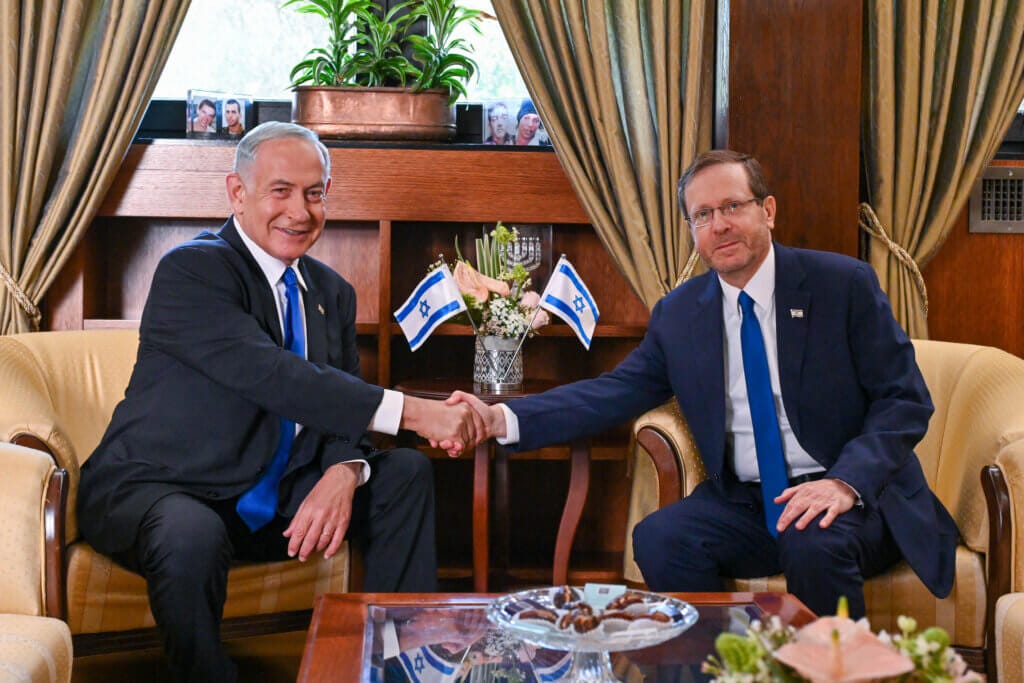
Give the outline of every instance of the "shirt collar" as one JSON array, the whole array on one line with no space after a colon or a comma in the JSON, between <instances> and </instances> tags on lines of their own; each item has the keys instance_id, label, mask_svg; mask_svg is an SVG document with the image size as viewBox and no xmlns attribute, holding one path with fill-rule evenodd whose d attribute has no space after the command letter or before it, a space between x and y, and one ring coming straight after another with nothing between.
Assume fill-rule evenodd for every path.
<instances>
[{"instance_id":1,"label":"shirt collar","mask_svg":"<svg viewBox=\"0 0 1024 683\"><path fill-rule=\"evenodd\" d=\"M256 261L272 288L276 286L289 266L282 261L269 254L249 237L238 221L237 217L233 216L234 225L243 243ZM297 261L291 267L297 277L297 281L304 291L309 290L301 272L297 267Z\"/></svg>"},{"instance_id":2,"label":"shirt collar","mask_svg":"<svg viewBox=\"0 0 1024 683\"><path fill-rule=\"evenodd\" d=\"M765 309L769 308L774 296L775 280L775 270L774 247L770 243L768 253L764 261L752 277L742 289L733 286L719 276L719 281L722 289L724 301L730 310L737 310L738 304L738 298L741 291L745 291L755 302Z\"/></svg>"}]
</instances>

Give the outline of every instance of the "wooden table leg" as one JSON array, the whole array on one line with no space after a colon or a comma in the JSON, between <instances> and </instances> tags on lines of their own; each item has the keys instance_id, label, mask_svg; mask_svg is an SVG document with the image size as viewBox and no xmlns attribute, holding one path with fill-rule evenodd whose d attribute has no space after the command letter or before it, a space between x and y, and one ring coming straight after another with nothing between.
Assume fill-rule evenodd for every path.
<instances>
[{"instance_id":1,"label":"wooden table leg","mask_svg":"<svg viewBox=\"0 0 1024 683\"><path fill-rule=\"evenodd\" d=\"M505 589L509 583L510 567L509 460L508 452L499 445L494 445L494 487L493 491L494 503L493 509L494 515L492 527L494 531L492 546L494 550L494 558L493 565L496 571L496 582L492 589Z\"/></svg>"},{"instance_id":2,"label":"wooden table leg","mask_svg":"<svg viewBox=\"0 0 1024 683\"><path fill-rule=\"evenodd\" d=\"M569 487L556 540L553 573L553 585L565 585L568 580L568 569L570 552L586 499L589 487L590 471L590 454L589 439L577 439L571 443L571 470Z\"/></svg>"},{"instance_id":3,"label":"wooden table leg","mask_svg":"<svg viewBox=\"0 0 1024 683\"><path fill-rule=\"evenodd\" d=\"M491 454L492 442L488 440L476 445L474 459L473 496L473 569L474 591L478 593L488 593L489 538L489 465Z\"/></svg>"}]
</instances>

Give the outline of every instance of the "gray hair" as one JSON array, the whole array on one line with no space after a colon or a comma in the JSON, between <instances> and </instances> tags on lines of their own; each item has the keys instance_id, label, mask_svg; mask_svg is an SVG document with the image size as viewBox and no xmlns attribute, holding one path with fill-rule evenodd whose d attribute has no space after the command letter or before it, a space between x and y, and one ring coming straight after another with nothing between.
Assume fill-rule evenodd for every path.
<instances>
[{"instance_id":1,"label":"gray hair","mask_svg":"<svg viewBox=\"0 0 1024 683\"><path fill-rule=\"evenodd\" d=\"M259 146L263 143L272 140L292 137L304 139L312 144L320 156L324 179L330 176L331 166L329 152L315 133L302 126L292 123L269 121L257 126L244 136L237 146L234 160L233 171L245 179L249 178L249 171L257 155Z\"/></svg>"}]
</instances>

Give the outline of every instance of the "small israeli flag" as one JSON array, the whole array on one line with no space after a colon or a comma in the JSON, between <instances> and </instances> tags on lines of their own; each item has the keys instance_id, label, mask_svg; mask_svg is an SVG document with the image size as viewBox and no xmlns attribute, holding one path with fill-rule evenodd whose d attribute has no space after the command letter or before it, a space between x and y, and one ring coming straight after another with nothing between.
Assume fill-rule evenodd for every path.
<instances>
[{"instance_id":1,"label":"small israeli flag","mask_svg":"<svg viewBox=\"0 0 1024 683\"><path fill-rule=\"evenodd\" d=\"M446 263L430 272L416 287L408 299L394 314L410 345L412 351L416 351L437 326L458 313L467 310L462 296Z\"/></svg>"},{"instance_id":2,"label":"small israeli flag","mask_svg":"<svg viewBox=\"0 0 1024 683\"><path fill-rule=\"evenodd\" d=\"M556 265L541 297L540 306L568 323L584 346L589 350L599 314L599 310L591 294L574 268L563 255Z\"/></svg>"}]
</instances>

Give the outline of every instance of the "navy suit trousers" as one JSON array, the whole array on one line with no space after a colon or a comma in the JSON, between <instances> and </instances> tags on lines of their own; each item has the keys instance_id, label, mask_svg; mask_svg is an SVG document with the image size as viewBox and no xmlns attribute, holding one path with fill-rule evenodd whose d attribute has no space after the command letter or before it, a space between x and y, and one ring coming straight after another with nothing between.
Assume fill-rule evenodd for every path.
<instances>
[{"instance_id":1,"label":"navy suit trousers","mask_svg":"<svg viewBox=\"0 0 1024 683\"><path fill-rule=\"evenodd\" d=\"M733 483L726 492L710 481L702 482L690 496L650 514L633 529L634 556L650 589L657 591L723 591L723 578L752 578L784 573L790 591L819 616L834 614L840 596L848 597L851 618L865 616L863 580L883 571L900 560L900 552L878 511L856 507L836 518L827 530L819 527L820 516L800 531L792 524L775 539L766 529L759 485Z\"/></svg>"}]
</instances>

